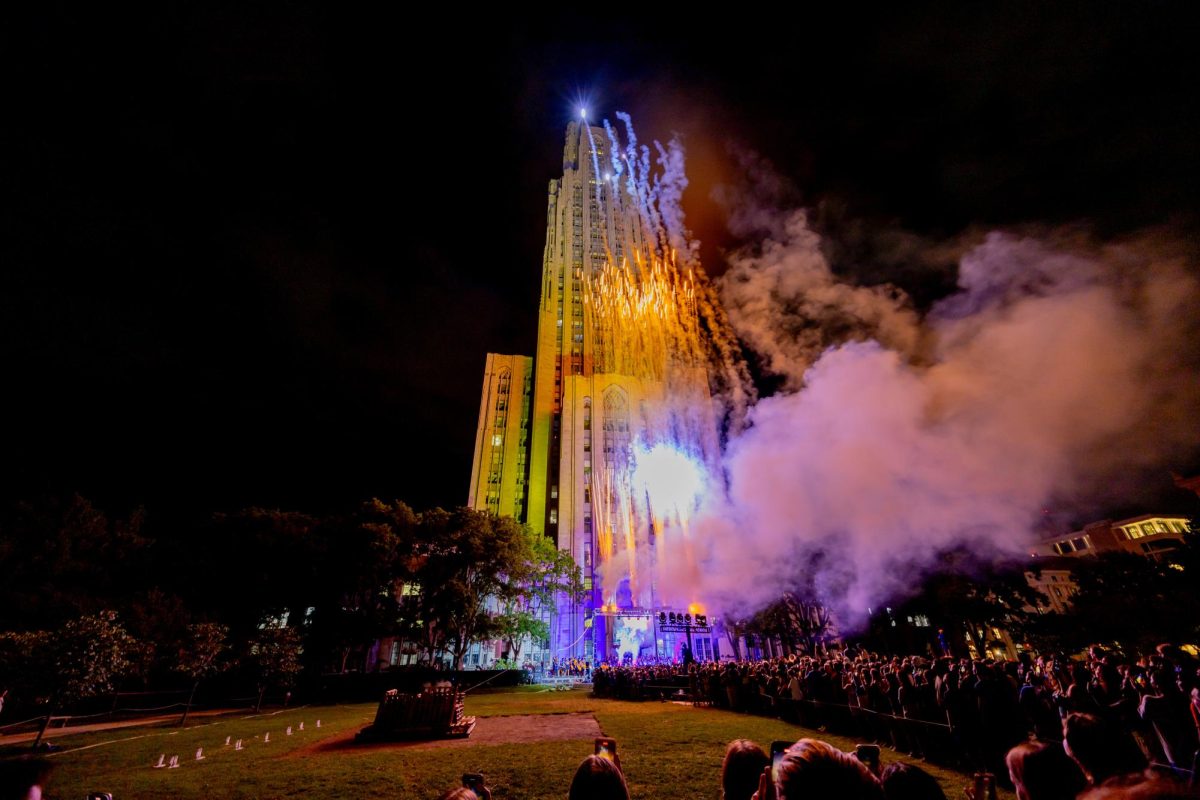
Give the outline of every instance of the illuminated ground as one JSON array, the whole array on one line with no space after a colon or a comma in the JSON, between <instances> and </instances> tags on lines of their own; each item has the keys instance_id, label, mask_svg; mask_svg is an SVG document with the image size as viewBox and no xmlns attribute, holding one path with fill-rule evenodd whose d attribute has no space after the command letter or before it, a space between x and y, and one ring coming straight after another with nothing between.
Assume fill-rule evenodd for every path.
<instances>
[{"instance_id":1,"label":"illuminated ground","mask_svg":"<svg viewBox=\"0 0 1200 800\"><path fill-rule=\"evenodd\" d=\"M496 798L563 798L578 762L592 750L592 716L604 734L616 738L634 798L717 798L720 763L727 741L744 736L768 747L771 740L817 736L849 750L853 742L768 719L668 703L635 703L587 698L587 691L553 692L524 689L476 695L467 700L467 713L488 718L470 746L431 747L409 746L358 748L343 746L344 741L373 717L374 704L294 709L268 716L232 715L179 730L169 727L149 727L85 734L54 740L65 749L51 758L57 765L49 797L84 797L88 791L108 791L121 800L167 796L185 798L433 798L458 782L464 771L483 771ZM939 776L948 797L959 797L966 779L957 773L926 767ZM181 768L172 770L151 768L161 754L180 756ZM222 746L226 736L246 741L241 753ZM194 762L196 747L204 747L205 761ZM540 725L528 715L548 715ZM896 757L885 749L885 763ZM286 726L293 726L293 736L285 736Z\"/></svg>"}]
</instances>

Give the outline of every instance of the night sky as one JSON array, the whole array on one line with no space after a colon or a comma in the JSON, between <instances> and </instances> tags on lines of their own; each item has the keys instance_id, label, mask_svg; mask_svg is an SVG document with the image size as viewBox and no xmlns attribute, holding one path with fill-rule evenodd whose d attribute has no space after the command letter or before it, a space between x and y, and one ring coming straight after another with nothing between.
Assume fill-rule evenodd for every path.
<instances>
[{"instance_id":1,"label":"night sky","mask_svg":"<svg viewBox=\"0 0 1200 800\"><path fill-rule=\"evenodd\" d=\"M1194 233L1200 181L1200 29L1187 4L1015 4L988 11L954 4L681 22L630 14L618 21L484 19L461 7L452 19L416 24L425 11L377 17L301 3L261 8L242 3L117 18L110 11L64 11L5 24L3 122L0 126L1 262L0 339L6 403L0 495L7 499L77 491L116 513L134 506L200 512L254 505L325 511L376 495L424 507L465 503L485 352L532 353L548 180L561 174L562 130L585 95L595 116L630 111L643 139L681 134L690 156L687 210L710 273L721 273L721 250L734 245L711 196L714 185L737 179L734 152L756 151L790 180L796 200L868 227L901 228L935 239L990 225L1088 223L1104 237L1164 223ZM915 270L891 276L923 303L950 289L954 277Z\"/></svg>"}]
</instances>

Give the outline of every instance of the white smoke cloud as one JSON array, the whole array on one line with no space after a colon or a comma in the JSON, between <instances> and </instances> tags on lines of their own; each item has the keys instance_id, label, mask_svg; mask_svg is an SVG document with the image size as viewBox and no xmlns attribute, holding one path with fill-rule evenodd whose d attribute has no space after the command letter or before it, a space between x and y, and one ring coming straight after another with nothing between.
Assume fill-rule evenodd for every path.
<instances>
[{"instance_id":1,"label":"white smoke cloud","mask_svg":"<svg viewBox=\"0 0 1200 800\"><path fill-rule=\"evenodd\" d=\"M833 342L872 338L893 349L910 354L917 346L919 322L900 291L892 287L860 287L837 281L819 247L819 237L809 228L805 211L799 210L785 214L779 222L770 226L775 231L758 246L735 253L721 283L721 296L726 308L737 315L732 321L739 336L763 359L767 369L787 378L789 387L798 389L808 366Z\"/></svg>"},{"instance_id":2,"label":"white smoke cloud","mask_svg":"<svg viewBox=\"0 0 1200 800\"><path fill-rule=\"evenodd\" d=\"M727 613L747 613L797 586L809 587L834 606L851 626L869 608L907 594L947 549L966 546L984 558L1025 553L1036 521L1047 502L1068 500L1083 508L1100 508L1117 498L1120 474L1190 455L1199 439L1194 421L1200 408L1196 313L1200 290L1193 262L1161 231L1116 244L1098 244L1077 233L991 233L960 261L959 290L921 317L893 286L854 286L837 280L803 211L776 212L742 207L731 210L738 223L767 234L761 244L732 254L719 291L734 329L770 372L786 377L786 389L751 408L746 429L729 441L724 464L729 489L692 523L704 583L699 593Z\"/></svg>"}]
</instances>

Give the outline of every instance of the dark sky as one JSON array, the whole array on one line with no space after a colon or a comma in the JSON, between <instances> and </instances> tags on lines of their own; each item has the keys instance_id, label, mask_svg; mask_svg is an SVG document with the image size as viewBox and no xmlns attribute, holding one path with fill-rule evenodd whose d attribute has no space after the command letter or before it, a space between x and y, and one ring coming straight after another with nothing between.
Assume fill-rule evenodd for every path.
<instances>
[{"instance_id":1,"label":"dark sky","mask_svg":"<svg viewBox=\"0 0 1200 800\"><path fill-rule=\"evenodd\" d=\"M562 134L579 94L590 96L595 115L630 110L644 139L681 133L689 149L693 185L685 199L710 272L720 273L720 249L732 244L709 192L735 175L729 144L758 151L794 183L803 202L834 204L851 216L942 238L974 225L1089 221L1106 235L1170 221L1194 229L1200 180L1199 27L1185 4L1015 4L989 10L954 4L693 21L600 13L586 20L482 19L465 10L429 23L425 11L379 17L301 3L260 7L239 2L220 12L209 3L117 19L110 10L61 11L4 25L0 330L7 408L0 496L78 491L116 512L129 506L204 511L255 504L321 510L378 494L424 507L465 502L484 354L533 351L547 180L561 173ZM919 295L943 290L916 277L907 286Z\"/></svg>"}]
</instances>

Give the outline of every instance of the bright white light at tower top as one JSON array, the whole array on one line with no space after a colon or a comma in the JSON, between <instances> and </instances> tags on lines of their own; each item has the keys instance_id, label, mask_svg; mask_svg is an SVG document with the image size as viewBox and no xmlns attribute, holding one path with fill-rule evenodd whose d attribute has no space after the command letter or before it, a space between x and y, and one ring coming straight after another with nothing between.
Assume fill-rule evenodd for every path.
<instances>
[{"instance_id":1,"label":"bright white light at tower top","mask_svg":"<svg viewBox=\"0 0 1200 800\"><path fill-rule=\"evenodd\" d=\"M697 506L705 486L704 469L691 458L668 444L657 444L648 449L639 444L634 451L633 485L648 493L651 506L656 516L672 512L686 514Z\"/></svg>"},{"instance_id":2,"label":"bright white light at tower top","mask_svg":"<svg viewBox=\"0 0 1200 800\"><path fill-rule=\"evenodd\" d=\"M582 119L586 119L587 117L587 109L585 108L580 108L580 114Z\"/></svg>"}]
</instances>

